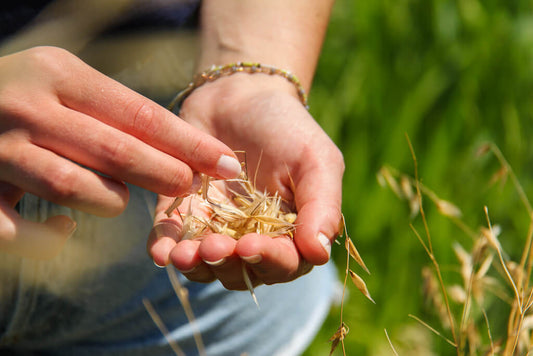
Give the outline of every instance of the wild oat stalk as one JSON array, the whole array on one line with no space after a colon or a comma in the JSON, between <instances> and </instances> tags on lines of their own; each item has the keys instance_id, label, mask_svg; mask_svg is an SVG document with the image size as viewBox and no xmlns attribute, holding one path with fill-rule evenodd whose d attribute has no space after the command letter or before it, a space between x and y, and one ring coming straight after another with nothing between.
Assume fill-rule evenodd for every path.
<instances>
[{"instance_id":1,"label":"wild oat stalk","mask_svg":"<svg viewBox=\"0 0 533 356\"><path fill-rule=\"evenodd\" d=\"M339 343L342 345L342 351L344 356L346 356L346 351L344 343L344 340L349 331L348 325L344 322L343 315L345 298L348 278L349 276L353 283L366 298L375 304L363 279L350 268L350 259L353 259L365 272L370 273L354 244L350 237L348 235L346 224L344 216L342 216L339 228L340 233L344 235L345 242L344 245L346 252L346 267L344 279L340 310L340 325L334 334L330 339L331 344L330 355L331 356L337 347Z\"/></svg>"},{"instance_id":2,"label":"wild oat stalk","mask_svg":"<svg viewBox=\"0 0 533 356\"><path fill-rule=\"evenodd\" d=\"M189 197L189 210L184 214L179 211L179 207L184 202L184 198L176 198L172 204L165 211L168 216L178 213L183 223L181 239L202 239L207 233L218 233L228 235L236 239L240 238L246 234L253 233L274 237L284 235L292 237L296 228L295 222L297 214L284 209L285 204L277 192L272 195L257 190L254 182L249 181L245 168L239 178L223 181L213 181L210 177L202 176L202 188L195 194ZM332 344L330 356L340 342L342 346L343 354L346 355L344 339L350 329L343 320L344 301L348 277L365 297L374 302L363 279L349 267L350 259L354 260L365 272L370 273L353 242L347 233L344 215L339 225L339 231L344 234L346 255L346 270L341 305L340 326L330 340ZM182 287L175 290L186 310L191 310L187 315L190 322L194 324L194 317L187 298L183 298L186 294L186 290ZM253 286L247 270L243 263L243 278L256 304L258 303L253 290ZM159 320L157 315L147 307L154 320ZM200 339L197 343L199 350L204 350ZM178 278L170 278L174 286ZM193 205L204 209L192 210Z\"/></svg>"},{"instance_id":3,"label":"wild oat stalk","mask_svg":"<svg viewBox=\"0 0 533 356\"><path fill-rule=\"evenodd\" d=\"M426 251L426 252L433 264L442 292L443 297L445 302L445 306L449 324L453 339L452 343L457 349L458 342L458 338L456 334L454 318L453 318L448 296L445 287L440 268L440 266L435 257L432 244L432 240L428 224L422 202L422 196L418 174L418 161L417 161L414 149L408 136L406 134L406 137L413 160L414 167L417 196L420 215L422 219L427 241L427 247L426 245L421 237L416 231L411 223L411 228Z\"/></svg>"},{"instance_id":4,"label":"wild oat stalk","mask_svg":"<svg viewBox=\"0 0 533 356\"><path fill-rule=\"evenodd\" d=\"M188 296L189 295L188 291L179 281L177 274L173 268L167 266L166 271L174 291L184 309L187 318L193 330L193 335L200 356L206 356L205 347L200 333L197 327L195 318ZM169 337L169 332L159 315L149 300L143 297L143 305L162 334L163 334L174 353L178 356L185 356L185 354L176 342Z\"/></svg>"},{"instance_id":5,"label":"wild oat stalk","mask_svg":"<svg viewBox=\"0 0 533 356\"><path fill-rule=\"evenodd\" d=\"M169 332L158 313L157 313L155 309L151 303L148 299L144 298L143 300L143 304L153 321L164 336L172 350L176 356L186 356L185 354L179 346L175 341L169 338Z\"/></svg>"},{"instance_id":6,"label":"wild oat stalk","mask_svg":"<svg viewBox=\"0 0 533 356\"><path fill-rule=\"evenodd\" d=\"M194 338L198 351L200 355L206 355L205 348L202 338L201 334L197 326L195 317L188 297L189 293L187 289L180 282L175 270L172 267L168 266L166 268L167 274L172 286L175 293L184 309L185 313L190 325L193 330L193 334Z\"/></svg>"},{"instance_id":7,"label":"wild oat stalk","mask_svg":"<svg viewBox=\"0 0 533 356\"><path fill-rule=\"evenodd\" d=\"M396 356L400 356L399 355L394 346L390 338L386 329L384 329L384 332L386 336L388 342L394 355Z\"/></svg>"},{"instance_id":8,"label":"wild oat stalk","mask_svg":"<svg viewBox=\"0 0 533 356\"><path fill-rule=\"evenodd\" d=\"M505 158L500 149L494 143L487 143L478 150L478 156L490 152L494 154L500 164L501 168L494 176L500 179L507 177L508 175L529 217L529 224L526 242L518 265L512 261L505 261L502 248L496 236L492 231L492 228L488 213L488 208L484 207L490 232L487 237L489 241L498 254L501 266L508 281L508 283L512 288L515 296L511 306L511 311L508 320L507 334L503 355L514 355L517 349L526 350L531 348L532 342L528 336L524 337L525 334L529 334L533 325L524 325L525 319L531 316L527 314L530 311L533 292L529 282L531 277L532 265L532 260L531 249L533 241L533 210L530 202L523 188L511 166ZM510 272L508 266L512 266L514 274Z\"/></svg>"},{"instance_id":9,"label":"wild oat stalk","mask_svg":"<svg viewBox=\"0 0 533 356\"><path fill-rule=\"evenodd\" d=\"M436 282L431 282L432 276L426 274L427 285L438 284L443 301L436 297L435 287L428 289L428 293L433 299L435 305L442 305L446 312L446 317L441 316L441 322L450 328L454 341L443 338L454 345L458 356L483 354L509 356L530 354L533 347L531 331L533 327L533 314L531 310L533 303L533 289L530 284L530 280L533 267L533 259L531 252L533 241L533 210L524 190L510 166L499 149L492 143L483 145L478 152L478 156L492 151L500 164L500 168L491 181L509 177L530 219L526 242L519 263L514 262L507 257L498 238L500 231L499 227L492 224L488 212L488 207L484 208L487 224L476 232L468 227L461 219L460 210L450 202L442 200L432 191L419 182L416 157L408 138L409 145L415 166L415 177L411 178L389 167L383 167L378 174L378 181L389 186L394 193L403 199L408 199L412 214L420 213L426 233L427 242L411 227L430 258L434 267ZM453 245L459 262L463 285L445 286L439 266L434 256L427 222L422 205L422 194L435 203L440 213L449 218L473 240L473 249L469 253L458 244ZM484 295L490 292L512 306L508 318L506 335L493 335L487 313L484 307ZM459 329L455 330L449 298L462 306L459 325ZM482 337L480 333L481 325L487 329L488 346L481 344ZM500 272L501 280L487 275L492 266ZM443 337L441 333L416 317L412 317L436 334ZM482 319L476 319L471 311L476 305L482 315ZM502 291L502 283L510 288L511 296ZM416 187L416 195L409 191L412 186ZM497 263L493 263L495 256Z\"/></svg>"}]
</instances>

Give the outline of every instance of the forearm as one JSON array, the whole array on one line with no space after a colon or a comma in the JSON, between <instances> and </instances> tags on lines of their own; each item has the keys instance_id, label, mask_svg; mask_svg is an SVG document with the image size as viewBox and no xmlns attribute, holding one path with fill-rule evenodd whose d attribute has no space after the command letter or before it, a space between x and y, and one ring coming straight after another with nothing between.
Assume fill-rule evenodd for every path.
<instances>
[{"instance_id":1,"label":"forearm","mask_svg":"<svg viewBox=\"0 0 533 356\"><path fill-rule=\"evenodd\" d=\"M202 39L201 52L198 67L202 70L214 64L220 65L239 61L258 62L278 67L293 72L301 81L305 89L309 91L328 22L333 0L273 0L269 1L251 0L207 0L203 2L201 15Z\"/></svg>"},{"instance_id":2,"label":"forearm","mask_svg":"<svg viewBox=\"0 0 533 356\"><path fill-rule=\"evenodd\" d=\"M245 151L246 171L255 172L253 185L270 192L276 192L298 215L293 238L277 238L256 234L248 234L237 241L228 236L212 235L195 242L188 240L162 245L161 238L152 238L151 252L155 259L170 261L192 281L208 281L216 277L228 288L241 289L247 285L241 277L243 264L252 274L253 281L269 284L290 281L308 271L311 265L324 264L329 260L332 240L337 236L340 218L342 178L344 167L342 154L298 100L290 96L296 92L294 85L280 75L272 75L236 73L213 81L193 83L187 93L191 93L180 108L180 117L211 134L236 151ZM202 11L202 47L198 70L236 62L257 62L290 71L299 78L305 89L309 91L329 18L332 0L204 0ZM212 78L219 78L216 72Z\"/></svg>"}]
</instances>

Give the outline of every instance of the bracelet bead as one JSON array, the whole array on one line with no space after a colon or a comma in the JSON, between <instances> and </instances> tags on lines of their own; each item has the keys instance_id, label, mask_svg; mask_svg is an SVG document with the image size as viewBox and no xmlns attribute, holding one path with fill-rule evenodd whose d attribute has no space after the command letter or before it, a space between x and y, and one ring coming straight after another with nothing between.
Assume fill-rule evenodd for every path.
<instances>
[{"instance_id":1,"label":"bracelet bead","mask_svg":"<svg viewBox=\"0 0 533 356\"><path fill-rule=\"evenodd\" d=\"M209 69L194 76L191 82L181 91L177 94L168 106L168 109L171 110L177 106L179 107L188 96L196 89L208 82L213 82L219 78L242 72L251 74L260 73L271 75L277 75L281 76L290 82L296 87L298 96L300 100L306 109L309 110L307 93L306 92L299 80L295 75L288 71L271 66L259 63L243 62L238 62L219 66L213 65Z\"/></svg>"}]
</instances>

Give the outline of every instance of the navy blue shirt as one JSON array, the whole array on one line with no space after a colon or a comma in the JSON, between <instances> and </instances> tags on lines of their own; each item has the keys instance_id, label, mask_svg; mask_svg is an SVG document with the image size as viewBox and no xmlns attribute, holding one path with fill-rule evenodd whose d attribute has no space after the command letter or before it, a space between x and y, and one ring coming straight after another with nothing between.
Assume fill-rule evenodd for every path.
<instances>
[{"instance_id":1,"label":"navy blue shirt","mask_svg":"<svg viewBox=\"0 0 533 356\"><path fill-rule=\"evenodd\" d=\"M144 30L148 28L160 28L193 27L197 25L198 12L200 5L200 1L191 0L181 1L169 1L153 0L151 1L136 1L117 21L113 26L105 31L110 32ZM47 5L51 4L54 0L33 0L9 1L0 2L0 40L5 38L14 34L34 19Z\"/></svg>"}]
</instances>

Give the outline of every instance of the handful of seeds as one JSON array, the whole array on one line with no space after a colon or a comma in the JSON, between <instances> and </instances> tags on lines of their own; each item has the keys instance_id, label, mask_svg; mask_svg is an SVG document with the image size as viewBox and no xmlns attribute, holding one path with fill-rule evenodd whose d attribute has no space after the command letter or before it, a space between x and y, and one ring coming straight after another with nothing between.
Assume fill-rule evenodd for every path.
<instances>
[{"instance_id":1,"label":"handful of seeds","mask_svg":"<svg viewBox=\"0 0 533 356\"><path fill-rule=\"evenodd\" d=\"M243 172L239 178L223 181L214 181L209 177L202 174L202 188L190 197L192 206L193 200L203 206L207 216L193 215L190 208L185 214L178 211L183 221L182 239L200 238L207 233L218 233L227 235L237 239L249 233L255 233L272 237L283 235L294 236L296 214L282 209L283 202L277 191L273 196L265 192L258 191ZM170 217L182 202L184 198L176 198L174 203L164 212Z\"/></svg>"},{"instance_id":2,"label":"handful of seeds","mask_svg":"<svg viewBox=\"0 0 533 356\"><path fill-rule=\"evenodd\" d=\"M226 180L213 180L210 176L202 175L202 186L197 192L185 198L177 197L165 212L169 218L177 212L182 221L181 239L201 239L210 233L214 233L227 235L237 240L246 234L253 233L273 237L285 235L292 238L296 227L295 223L297 214L284 207L287 205L277 192L272 195L265 191L260 192L249 178L245 168L239 178ZM344 340L348 332L348 327L343 320L343 309L345 293L348 277L366 298L375 303L370 294L363 279L350 268L350 260L353 259L365 272L370 273L354 244L348 235L343 215L339 225L339 232L344 235L346 253L346 270L341 305L341 319L339 328L331 338L331 355L337 346L341 343L345 356ZM247 287L250 292L255 303L259 306L245 263L242 263L242 274ZM188 198L188 207L185 213L179 210L184 200Z\"/></svg>"},{"instance_id":3,"label":"handful of seeds","mask_svg":"<svg viewBox=\"0 0 533 356\"><path fill-rule=\"evenodd\" d=\"M202 187L198 192L188 197L189 201L189 207L186 213L180 212L178 208L185 198L176 198L165 212L170 217L177 211L183 223L182 232L182 239L200 239L207 234L214 233L228 235L237 240L246 234L253 233L273 237L284 235L292 237L295 229L296 214L285 209L283 200L277 192L273 195L257 190L254 184L248 179L244 169L239 178L223 181L213 180L210 176L202 175ZM244 280L256 304L258 304L247 269L244 263L242 269ZM192 206L198 207L193 215Z\"/></svg>"}]
</instances>

